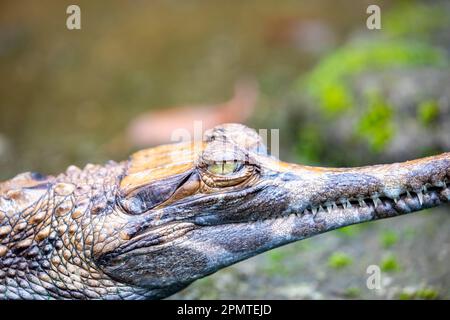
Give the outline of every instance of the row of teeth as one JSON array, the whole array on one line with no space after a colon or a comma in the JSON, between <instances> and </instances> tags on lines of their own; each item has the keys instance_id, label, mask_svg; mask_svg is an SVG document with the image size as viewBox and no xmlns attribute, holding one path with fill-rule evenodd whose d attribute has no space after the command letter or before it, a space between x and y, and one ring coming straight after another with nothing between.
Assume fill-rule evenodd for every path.
<instances>
[{"instance_id":1,"label":"row of teeth","mask_svg":"<svg viewBox=\"0 0 450 320\"><path fill-rule=\"evenodd\" d=\"M338 204L339 202L344 209L350 209L355 206L350 202L358 202L359 207L368 207L366 201L372 201L375 208L380 204L384 204L380 198L380 195L375 195L369 198L364 198L362 197L354 199L343 199L338 202L336 201L328 202L325 204L311 207L311 206L304 210L303 214L301 215L311 213L315 216L319 212L326 212L330 213L334 210L339 209ZM432 184L427 184L419 190L413 191L407 191L404 193L402 195L406 194L407 198L413 198L411 192L416 193L418 199L421 206L423 203L423 199L424 195L428 192L428 188L433 187ZM447 188L447 181L435 183L434 187L445 189ZM399 196L391 199L397 204L400 199L401 195Z\"/></svg>"}]
</instances>

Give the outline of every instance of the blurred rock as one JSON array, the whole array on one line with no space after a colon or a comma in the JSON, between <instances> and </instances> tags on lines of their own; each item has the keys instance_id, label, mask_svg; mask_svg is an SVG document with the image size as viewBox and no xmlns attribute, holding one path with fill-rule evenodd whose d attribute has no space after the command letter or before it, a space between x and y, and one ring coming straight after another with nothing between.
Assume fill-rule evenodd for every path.
<instances>
[{"instance_id":1,"label":"blurred rock","mask_svg":"<svg viewBox=\"0 0 450 320\"><path fill-rule=\"evenodd\" d=\"M371 88L376 88L394 110L395 134L383 152L386 159L391 160L413 158L428 151L450 150L450 71L433 68L418 68L410 70L385 70L378 72L367 72L356 77L353 81L355 94L361 96ZM426 104L435 109L433 115L428 116L420 113L427 112L420 109L426 108Z\"/></svg>"}]
</instances>

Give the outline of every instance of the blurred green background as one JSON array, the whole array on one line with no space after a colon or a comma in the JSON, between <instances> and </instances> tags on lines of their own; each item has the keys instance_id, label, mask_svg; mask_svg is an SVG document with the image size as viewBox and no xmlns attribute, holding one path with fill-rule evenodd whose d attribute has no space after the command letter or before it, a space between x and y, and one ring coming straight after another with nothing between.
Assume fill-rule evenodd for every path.
<instances>
[{"instance_id":1,"label":"blurred green background","mask_svg":"<svg viewBox=\"0 0 450 320\"><path fill-rule=\"evenodd\" d=\"M167 106L216 103L231 98L235 82L242 77L253 77L259 85L259 98L247 124L256 128L280 128L281 158L307 164L341 166L365 165L380 162L400 161L450 150L450 3L446 1L284 1L267 0L249 1L173 1L76 1L81 8L82 30L70 31L66 28L66 8L73 1L1 1L0 7L0 180L8 179L20 171L38 171L51 174L63 171L67 166L126 159L137 147L124 141L123 137L131 121L144 112L162 110ZM450 298L450 229L448 221L448 206L406 217L346 228L280 248L228 268L197 282L173 298L277 298L310 299L330 298L423 299ZM375 291L366 288L366 267L372 264L378 264L383 271L383 290ZM366 29L366 8L370 3L381 6L382 30Z\"/></svg>"}]
</instances>

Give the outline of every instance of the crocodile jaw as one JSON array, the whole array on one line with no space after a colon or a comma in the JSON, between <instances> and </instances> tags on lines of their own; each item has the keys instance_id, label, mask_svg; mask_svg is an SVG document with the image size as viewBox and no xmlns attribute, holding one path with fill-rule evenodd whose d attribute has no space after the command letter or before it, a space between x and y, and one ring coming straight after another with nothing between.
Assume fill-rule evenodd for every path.
<instances>
[{"instance_id":1,"label":"crocodile jaw","mask_svg":"<svg viewBox=\"0 0 450 320\"><path fill-rule=\"evenodd\" d=\"M179 236L160 248L159 254L155 254L155 248L144 248L137 253L140 260L133 263L149 266L149 272L140 284L144 286L166 286L169 291L172 286L186 285L195 280L217 271L232 264L276 247L349 225L379 219L392 217L436 206L450 201L449 179L450 175L450 153L439 156L398 164L346 169L313 168L282 163L266 162L265 174L257 188L251 188L224 196L221 201L217 200L215 210L207 207L203 208L206 213L193 216L183 211L180 206L170 206L167 210L179 216L186 214L187 218L181 219L179 223L185 223L189 228ZM189 207L196 206L201 213L203 202L208 203L208 198L203 198L197 203L190 203ZM155 264L153 270L164 270L164 277L157 273L151 274L151 264ZM127 273L130 264L124 263L125 268L122 272ZM156 265L156 257L161 257Z\"/></svg>"},{"instance_id":2,"label":"crocodile jaw","mask_svg":"<svg viewBox=\"0 0 450 320\"><path fill-rule=\"evenodd\" d=\"M259 142L247 129L224 126L213 132L216 136L203 144L204 149L200 158L190 151L190 147L166 146L142 152L143 157L132 157L127 173L121 182L119 195L121 206L117 209L128 221L121 231L122 239L121 244L110 251L97 253L97 263L110 277L120 282L150 289L162 289L167 295L198 279L239 261L279 246L352 224L404 214L435 206L450 200L450 192L447 186L450 179L450 153L403 163L355 168L323 168L303 166L281 162L256 148ZM213 156L226 154L224 146L236 147L237 153L244 148L250 165L256 167L251 177L243 184L206 187L203 164ZM155 158L168 164L163 166L149 160ZM177 161L169 156L175 152Z\"/></svg>"},{"instance_id":3,"label":"crocodile jaw","mask_svg":"<svg viewBox=\"0 0 450 320\"><path fill-rule=\"evenodd\" d=\"M268 178L270 187L265 188L268 192L260 196L268 200L255 203L254 210L257 214L251 215L251 218L225 222L213 217L194 220L199 227L179 243L207 258L209 262L203 272L198 272L198 277L218 270L231 264L279 246L349 225L406 214L437 206L450 201L450 152L438 156L397 164L383 165L344 169L314 168L283 163L269 162L267 169L279 171L274 177Z\"/></svg>"}]
</instances>

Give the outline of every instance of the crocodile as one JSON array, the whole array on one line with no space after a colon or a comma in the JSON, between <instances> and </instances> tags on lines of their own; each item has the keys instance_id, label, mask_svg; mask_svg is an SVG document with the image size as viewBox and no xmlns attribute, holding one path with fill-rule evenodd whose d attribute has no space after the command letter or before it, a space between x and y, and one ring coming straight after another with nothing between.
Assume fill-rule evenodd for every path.
<instances>
[{"instance_id":1,"label":"crocodile","mask_svg":"<svg viewBox=\"0 0 450 320\"><path fill-rule=\"evenodd\" d=\"M33 172L23 173L0 184L0 299L159 299L167 297L199 279L237 262L274 248L348 225L397 216L444 204L450 201L450 153L400 163L350 168L326 168L287 163L270 154L256 131L239 124L223 124L207 131L202 141L168 144L136 152L128 160L97 165L88 164L82 170L72 165L63 174L48 176Z\"/></svg>"}]
</instances>

